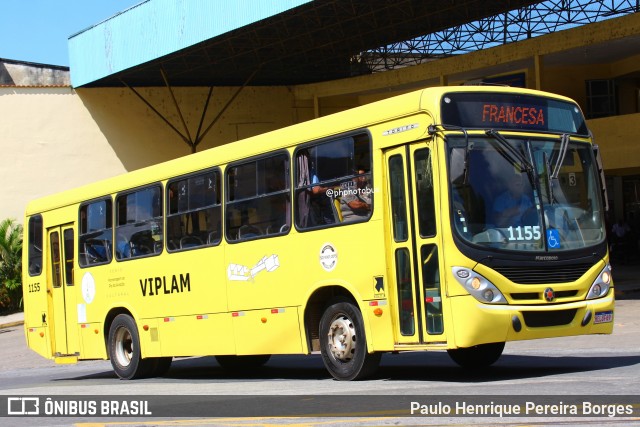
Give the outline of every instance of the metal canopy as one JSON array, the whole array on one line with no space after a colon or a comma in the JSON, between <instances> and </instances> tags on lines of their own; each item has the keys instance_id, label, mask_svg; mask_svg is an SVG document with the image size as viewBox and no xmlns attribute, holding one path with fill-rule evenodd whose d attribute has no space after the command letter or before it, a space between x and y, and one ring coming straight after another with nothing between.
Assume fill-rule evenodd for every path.
<instances>
[{"instance_id":1,"label":"metal canopy","mask_svg":"<svg viewBox=\"0 0 640 427\"><path fill-rule=\"evenodd\" d=\"M360 53L498 14L540 2L529 0L453 0L446 2L438 0L316 0L198 43L123 70L109 74L80 85L84 87L135 86L164 86L167 82L163 77L163 72L172 86L277 85L292 85L332 80L369 73L370 67L358 57ZM138 29L132 28L130 35L125 35L133 40Z\"/></svg>"}]
</instances>

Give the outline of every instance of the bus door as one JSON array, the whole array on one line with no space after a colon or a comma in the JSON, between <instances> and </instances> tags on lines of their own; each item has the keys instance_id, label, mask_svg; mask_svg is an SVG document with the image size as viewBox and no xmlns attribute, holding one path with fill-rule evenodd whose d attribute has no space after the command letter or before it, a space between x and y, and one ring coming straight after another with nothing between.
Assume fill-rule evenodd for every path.
<instances>
[{"instance_id":1,"label":"bus door","mask_svg":"<svg viewBox=\"0 0 640 427\"><path fill-rule=\"evenodd\" d=\"M442 310L441 265L441 249L437 240L438 231L435 200L438 200L437 165L430 143L420 142L392 149L385 152L385 158L390 211L390 250L387 255L390 265L393 269L390 279L394 293L392 304L396 322L395 331L395 340L398 345L404 345L446 342L444 319Z\"/></svg>"},{"instance_id":2,"label":"bus door","mask_svg":"<svg viewBox=\"0 0 640 427\"><path fill-rule=\"evenodd\" d=\"M73 333L76 322L76 310L73 291L74 281L74 232L72 224L47 229L47 241L50 256L47 262L47 291L49 298L49 323L52 336L53 356L59 356L69 355L73 349Z\"/></svg>"}]
</instances>

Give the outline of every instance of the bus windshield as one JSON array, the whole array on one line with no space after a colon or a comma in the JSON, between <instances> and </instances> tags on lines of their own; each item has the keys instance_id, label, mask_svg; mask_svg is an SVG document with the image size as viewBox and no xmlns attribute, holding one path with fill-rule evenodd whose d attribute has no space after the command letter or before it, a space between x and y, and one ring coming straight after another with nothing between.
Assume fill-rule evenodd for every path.
<instances>
[{"instance_id":1,"label":"bus windshield","mask_svg":"<svg viewBox=\"0 0 640 427\"><path fill-rule=\"evenodd\" d=\"M448 167L454 230L462 240L473 245L501 250L539 252L558 252L588 247L601 243L605 238L600 186L593 152L589 143L573 141L569 135L532 139L512 136L506 137L495 131L488 131L482 136L448 134L447 140Z\"/></svg>"}]
</instances>

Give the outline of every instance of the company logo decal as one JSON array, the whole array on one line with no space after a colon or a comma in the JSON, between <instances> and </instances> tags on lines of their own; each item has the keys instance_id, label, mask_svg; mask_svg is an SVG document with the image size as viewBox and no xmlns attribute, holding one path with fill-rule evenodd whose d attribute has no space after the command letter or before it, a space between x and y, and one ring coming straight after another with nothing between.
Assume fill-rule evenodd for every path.
<instances>
[{"instance_id":1,"label":"company logo decal","mask_svg":"<svg viewBox=\"0 0 640 427\"><path fill-rule=\"evenodd\" d=\"M546 288L544 292L544 297L547 302L552 302L555 298L555 293L552 288Z\"/></svg>"},{"instance_id":2,"label":"company logo decal","mask_svg":"<svg viewBox=\"0 0 640 427\"><path fill-rule=\"evenodd\" d=\"M335 269L338 261L338 252L336 248L330 243L325 243L321 248L319 255L319 260L322 267L325 271L329 272Z\"/></svg>"}]
</instances>

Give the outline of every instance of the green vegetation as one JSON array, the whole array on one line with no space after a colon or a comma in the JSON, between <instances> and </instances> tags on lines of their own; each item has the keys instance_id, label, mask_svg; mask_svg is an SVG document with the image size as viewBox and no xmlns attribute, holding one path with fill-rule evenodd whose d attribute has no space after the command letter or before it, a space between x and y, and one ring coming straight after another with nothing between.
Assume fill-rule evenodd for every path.
<instances>
[{"instance_id":1,"label":"green vegetation","mask_svg":"<svg viewBox=\"0 0 640 427\"><path fill-rule=\"evenodd\" d=\"M6 219L0 222L0 313L10 313L20 310L22 305L22 283L21 279L22 267L22 252L23 230L22 226L12 219Z\"/></svg>"}]
</instances>

